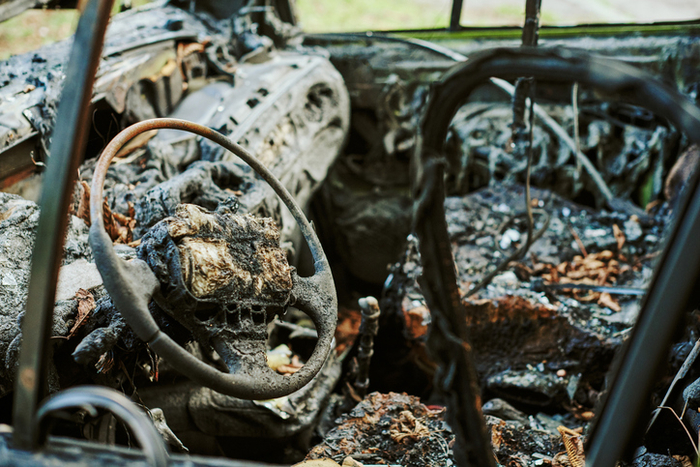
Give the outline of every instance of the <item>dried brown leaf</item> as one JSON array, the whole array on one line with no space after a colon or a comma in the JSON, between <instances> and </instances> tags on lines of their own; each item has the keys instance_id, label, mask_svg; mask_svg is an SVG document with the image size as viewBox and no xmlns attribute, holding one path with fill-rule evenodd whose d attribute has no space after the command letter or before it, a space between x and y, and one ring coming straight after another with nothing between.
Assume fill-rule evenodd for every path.
<instances>
[{"instance_id":1,"label":"dried brown leaf","mask_svg":"<svg viewBox=\"0 0 700 467\"><path fill-rule=\"evenodd\" d=\"M131 243L133 239L133 228L135 227L136 223L135 219L116 212L112 212L106 198L103 200L103 209L104 213L103 217L106 231L114 243L125 244Z\"/></svg>"},{"instance_id":2,"label":"dried brown leaf","mask_svg":"<svg viewBox=\"0 0 700 467\"><path fill-rule=\"evenodd\" d=\"M584 269L593 270L601 269L606 267L606 263L597 259L596 259L591 255L590 255L586 258L585 258L582 264Z\"/></svg>"},{"instance_id":3,"label":"dried brown leaf","mask_svg":"<svg viewBox=\"0 0 700 467\"><path fill-rule=\"evenodd\" d=\"M566 452L564 451L557 453L553 458L552 463L552 467L571 467L572 465Z\"/></svg>"},{"instance_id":4,"label":"dried brown leaf","mask_svg":"<svg viewBox=\"0 0 700 467\"><path fill-rule=\"evenodd\" d=\"M115 212L114 211L113 215L116 221L123 226L129 225L128 224L130 220L129 218L119 213Z\"/></svg>"},{"instance_id":5,"label":"dried brown leaf","mask_svg":"<svg viewBox=\"0 0 700 467\"><path fill-rule=\"evenodd\" d=\"M618 302L614 299L612 297L609 293L602 293L598 301L598 305L609 308L614 311L617 312L621 311L621 307Z\"/></svg>"},{"instance_id":6,"label":"dried brown leaf","mask_svg":"<svg viewBox=\"0 0 700 467\"><path fill-rule=\"evenodd\" d=\"M611 260L615 256L613 252L609 250L603 250L603 251L596 253L592 255L594 259L600 260L603 261L607 261Z\"/></svg>"},{"instance_id":7,"label":"dried brown leaf","mask_svg":"<svg viewBox=\"0 0 700 467\"><path fill-rule=\"evenodd\" d=\"M79 194L80 198L77 210L75 216L81 219L89 226L91 225L90 211L89 206L90 192L90 188L86 181L79 181Z\"/></svg>"},{"instance_id":8,"label":"dried brown leaf","mask_svg":"<svg viewBox=\"0 0 700 467\"><path fill-rule=\"evenodd\" d=\"M556 268L552 267L553 268L550 268L551 281L552 283L556 283L559 282L560 278L560 276L558 271Z\"/></svg>"},{"instance_id":9,"label":"dried brown leaf","mask_svg":"<svg viewBox=\"0 0 700 467\"><path fill-rule=\"evenodd\" d=\"M111 352L106 352L101 355L98 361L95 365L97 372L104 374L109 372L113 368L115 363L114 359L111 355Z\"/></svg>"},{"instance_id":10,"label":"dried brown leaf","mask_svg":"<svg viewBox=\"0 0 700 467\"><path fill-rule=\"evenodd\" d=\"M576 297L576 299L580 302L588 303L589 302L595 301L599 299L600 293L598 292L590 292L584 296Z\"/></svg>"},{"instance_id":11,"label":"dried brown leaf","mask_svg":"<svg viewBox=\"0 0 700 467\"><path fill-rule=\"evenodd\" d=\"M681 463L683 467L693 467L693 464L688 456L680 455L672 455L673 458Z\"/></svg>"},{"instance_id":12,"label":"dried brown leaf","mask_svg":"<svg viewBox=\"0 0 700 467\"><path fill-rule=\"evenodd\" d=\"M72 338L77 333L78 329L84 325L87 319L95 308L96 306L93 295L88 291L81 288L77 292L75 297L78 302L78 310L74 325L72 327L67 338L68 339Z\"/></svg>"},{"instance_id":13,"label":"dried brown leaf","mask_svg":"<svg viewBox=\"0 0 700 467\"><path fill-rule=\"evenodd\" d=\"M556 271L560 274L562 275L566 275L567 269L570 263L564 262L563 262L556 267Z\"/></svg>"},{"instance_id":14,"label":"dried brown leaf","mask_svg":"<svg viewBox=\"0 0 700 467\"><path fill-rule=\"evenodd\" d=\"M595 415L593 411L587 410L589 411L575 412L574 415L576 419L582 420L587 422L593 419Z\"/></svg>"},{"instance_id":15,"label":"dried brown leaf","mask_svg":"<svg viewBox=\"0 0 700 467\"><path fill-rule=\"evenodd\" d=\"M607 281L610 274L610 271L607 269L601 269L597 271L597 278L596 280L597 284L602 286L606 284Z\"/></svg>"},{"instance_id":16,"label":"dried brown leaf","mask_svg":"<svg viewBox=\"0 0 700 467\"><path fill-rule=\"evenodd\" d=\"M617 248L618 252L621 251L625 243L626 239L625 235L624 234L617 224L613 224L613 233L617 243Z\"/></svg>"},{"instance_id":17,"label":"dried brown leaf","mask_svg":"<svg viewBox=\"0 0 700 467\"><path fill-rule=\"evenodd\" d=\"M281 365L275 370L281 374L293 374L300 370L304 365L300 361L298 355L293 355L290 364Z\"/></svg>"},{"instance_id":18,"label":"dried brown leaf","mask_svg":"<svg viewBox=\"0 0 700 467\"><path fill-rule=\"evenodd\" d=\"M133 153L137 150L145 146L148 142L151 139L157 134L158 130L156 129L147 131L136 136L121 148L115 156L117 158L123 158Z\"/></svg>"},{"instance_id":19,"label":"dried brown leaf","mask_svg":"<svg viewBox=\"0 0 700 467\"><path fill-rule=\"evenodd\" d=\"M103 219L106 231L112 240L112 241L116 241L119 237L119 227L113 215L106 198L105 198L103 202Z\"/></svg>"},{"instance_id":20,"label":"dried brown leaf","mask_svg":"<svg viewBox=\"0 0 700 467\"><path fill-rule=\"evenodd\" d=\"M566 274L566 277L575 281L581 279L590 277L592 275L597 275L596 273L589 270L583 269L582 270L570 271Z\"/></svg>"}]
</instances>

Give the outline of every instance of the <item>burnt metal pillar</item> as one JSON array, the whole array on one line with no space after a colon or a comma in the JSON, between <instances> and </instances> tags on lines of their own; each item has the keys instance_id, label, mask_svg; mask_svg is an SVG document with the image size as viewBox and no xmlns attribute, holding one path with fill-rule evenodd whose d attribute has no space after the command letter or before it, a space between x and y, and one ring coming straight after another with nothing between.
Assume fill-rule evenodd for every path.
<instances>
[{"instance_id":1,"label":"burnt metal pillar","mask_svg":"<svg viewBox=\"0 0 700 467\"><path fill-rule=\"evenodd\" d=\"M51 356L50 342L57 278L62 259L66 228L69 219L68 209L78 168L82 159L90 126L90 107L95 76L99 64L106 29L114 0L89 0L80 17L66 70L65 83L55 123L46 172L44 178L40 205L41 210L33 253L30 279L26 309L22 325L22 343L20 351L18 371L16 375L13 414L13 444L16 448L29 450L37 447L38 433L35 417L40 401L46 396L48 363Z\"/></svg>"},{"instance_id":2,"label":"burnt metal pillar","mask_svg":"<svg viewBox=\"0 0 700 467\"><path fill-rule=\"evenodd\" d=\"M440 154L423 145L424 132L419 138L419 149L415 155L416 173L414 183L413 229L419 240L419 248L423 270L418 281L431 314L431 322L426 343L429 354L438 365L434 380L436 389L447 403L446 419L455 435L454 455L456 464L460 467L491 467L496 465L481 410L480 391L473 350L469 342L466 310L461 300L444 211L445 194L444 177L446 163Z\"/></svg>"},{"instance_id":3,"label":"burnt metal pillar","mask_svg":"<svg viewBox=\"0 0 700 467\"><path fill-rule=\"evenodd\" d=\"M463 7L463 0L453 0L450 18L449 31L455 31L459 30L460 26L460 22L461 14Z\"/></svg>"},{"instance_id":4,"label":"burnt metal pillar","mask_svg":"<svg viewBox=\"0 0 700 467\"><path fill-rule=\"evenodd\" d=\"M512 100L513 110L512 136L513 148L515 154L518 159L524 159L529 145L529 136L525 116L526 101L530 97L534 81L532 77L521 77L516 80L515 89ZM525 21L522 33L522 47L536 47L538 43L540 20L541 0L526 0L525 15Z\"/></svg>"},{"instance_id":5,"label":"burnt metal pillar","mask_svg":"<svg viewBox=\"0 0 700 467\"><path fill-rule=\"evenodd\" d=\"M357 358L358 364L358 370L356 379L354 386L357 395L362 398L366 396L369 383L369 370L370 364L374 351L374 340L378 332L379 325L378 320L381 312L378 302L375 297L369 296L359 300L359 304L361 309L362 319L359 332L359 345Z\"/></svg>"}]
</instances>

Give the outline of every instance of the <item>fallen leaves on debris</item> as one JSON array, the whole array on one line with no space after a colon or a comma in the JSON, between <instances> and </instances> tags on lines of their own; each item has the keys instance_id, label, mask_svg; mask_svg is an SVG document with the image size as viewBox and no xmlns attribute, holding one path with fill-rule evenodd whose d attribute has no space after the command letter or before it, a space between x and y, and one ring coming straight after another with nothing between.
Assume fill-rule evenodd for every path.
<instances>
[{"instance_id":1,"label":"fallen leaves on debris","mask_svg":"<svg viewBox=\"0 0 700 467\"><path fill-rule=\"evenodd\" d=\"M593 292L587 292L583 294L577 292L574 286L578 284L604 286L613 286L617 281L617 277L630 269L630 265L621 263L626 260L623 256L606 249L597 253L589 254L585 256L577 255L570 261L565 261L556 266L537 264L532 270L533 274L537 271L549 270L540 276L548 283L572 284L571 294L580 302L591 302L596 301L600 306L607 307L617 312L621 310L619 303L609 293ZM624 244L624 234L617 229L616 237L619 246Z\"/></svg>"},{"instance_id":2,"label":"fallen leaves on debris","mask_svg":"<svg viewBox=\"0 0 700 467\"><path fill-rule=\"evenodd\" d=\"M106 231L114 243L128 244L131 246L137 246L133 240L133 230L136 225L135 215L133 203L129 203L129 211L128 215L124 215L111 211L106 196L103 202L103 209L104 213L103 218ZM90 188L86 181L80 181L78 184L78 208L72 213L77 217L83 220L87 226L91 226L90 205Z\"/></svg>"},{"instance_id":3,"label":"fallen leaves on debris","mask_svg":"<svg viewBox=\"0 0 700 467\"><path fill-rule=\"evenodd\" d=\"M691 460L689 456L681 455L672 455L673 458L681 463L683 467L693 467L694 465Z\"/></svg>"},{"instance_id":4,"label":"fallen leaves on debris","mask_svg":"<svg viewBox=\"0 0 700 467\"><path fill-rule=\"evenodd\" d=\"M454 437L449 427L444 420L444 409L432 410L420 402L419 398L405 394L390 393L384 394L374 392L370 394L351 411L339 419L339 424L327 434L323 442L313 448L307 456L307 460L318 459L331 459L337 463L349 456L366 464L398 464L405 467L432 465L450 466L454 464L449 447Z\"/></svg>"},{"instance_id":5,"label":"fallen leaves on debris","mask_svg":"<svg viewBox=\"0 0 700 467\"><path fill-rule=\"evenodd\" d=\"M338 324L335 333L335 338L337 343L336 348L336 352L340 354L355 342L355 340L358 335L361 322L361 312L358 310L347 308L340 306L338 312Z\"/></svg>"},{"instance_id":6,"label":"fallen leaves on debris","mask_svg":"<svg viewBox=\"0 0 700 467\"><path fill-rule=\"evenodd\" d=\"M348 456L343 461L341 465L331 459L326 459L308 460L294 465L293 467L375 467L373 466L368 466ZM386 467L403 467L401 466L383 465Z\"/></svg>"},{"instance_id":7,"label":"fallen leaves on debris","mask_svg":"<svg viewBox=\"0 0 700 467\"><path fill-rule=\"evenodd\" d=\"M431 435L428 428L415 418L410 411L402 411L397 419L391 424L389 433L392 439L397 442L402 443L409 441L415 441L420 438Z\"/></svg>"},{"instance_id":8,"label":"fallen leaves on debris","mask_svg":"<svg viewBox=\"0 0 700 467\"><path fill-rule=\"evenodd\" d=\"M516 295L506 295L496 300L490 299L467 300L463 301L467 314L467 324L471 326L485 322L496 323L504 320L521 319L533 320L543 318L553 318L556 314L556 308L530 300L524 297ZM420 339L426 335L431 321L430 312L424 304L412 301L404 297L402 311L407 332L410 339Z\"/></svg>"},{"instance_id":9,"label":"fallen leaves on debris","mask_svg":"<svg viewBox=\"0 0 700 467\"><path fill-rule=\"evenodd\" d=\"M106 198L104 199L103 205L105 229L114 243L121 244L130 244L133 240L133 229L136 225L136 220L130 217L111 211Z\"/></svg>"},{"instance_id":10,"label":"fallen leaves on debris","mask_svg":"<svg viewBox=\"0 0 700 467\"><path fill-rule=\"evenodd\" d=\"M531 429L518 422L510 421L505 421L496 417L485 415L487 428L490 434L493 451L500 465L507 466L547 465L535 463L547 459L552 459L556 453L564 449L561 438L546 431Z\"/></svg>"},{"instance_id":11,"label":"fallen leaves on debris","mask_svg":"<svg viewBox=\"0 0 700 467\"><path fill-rule=\"evenodd\" d=\"M313 460L309 460L296 464L291 467L340 467L340 465L334 461L330 459L317 459Z\"/></svg>"},{"instance_id":12,"label":"fallen leaves on debris","mask_svg":"<svg viewBox=\"0 0 700 467\"><path fill-rule=\"evenodd\" d=\"M532 320L552 318L557 315L557 309L552 306L530 300L525 297L517 295L506 295L495 300L489 299L483 299L470 301L468 300L463 301L467 312L467 325L472 326L487 323L498 323L506 321L514 321Z\"/></svg>"}]
</instances>

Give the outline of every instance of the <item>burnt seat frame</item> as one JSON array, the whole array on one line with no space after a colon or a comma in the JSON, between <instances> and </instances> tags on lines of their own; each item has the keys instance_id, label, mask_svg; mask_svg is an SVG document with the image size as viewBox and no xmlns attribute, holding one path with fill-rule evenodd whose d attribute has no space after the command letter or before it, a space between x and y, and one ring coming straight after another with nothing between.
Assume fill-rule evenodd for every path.
<instances>
[{"instance_id":1,"label":"burnt seat frame","mask_svg":"<svg viewBox=\"0 0 700 467\"><path fill-rule=\"evenodd\" d=\"M667 119L693 142L700 144L700 109L686 96L661 82L648 73L618 61L560 48L555 49L522 47L496 49L477 54L450 69L432 88L421 126L415 160L414 197L414 224L419 241L424 270L423 288L427 287L426 300L432 313L452 323L464 323L465 311L460 301L444 213L444 146L449 125L459 107L464 104L475 88L491 78L513 79L524 76L560 83L578 83L613 97L647 109ZM599 409L587 447L587 465L598 467L614 467L618 460L630 457L651 415L649 398L654 384L664 367L668 350L679 333L682 316L700 301L700 174L696 173L677 208L677 221L660 261L631 335L616 359L606 399ZM453 419L457 435L470 433L472 439L483 431L479 407L467 407L479 401L478 394L462 394L458 409L466 407L473 416ZM463 458L462 465L483 465L490 452L490 445L457 439L466 452L454 454ZM472 363L467 357L465 377L475 374ZM457 336L469 349L466 329L461 327L463 334ZM450 372L443 369L436 372L436 378L450 376ZM476 387L476 383L468 380L461 388ZM436 381L436 387L445 388L444 381ZM456 409L448 406L448 415Z\"/></svg>"}]
</instances>

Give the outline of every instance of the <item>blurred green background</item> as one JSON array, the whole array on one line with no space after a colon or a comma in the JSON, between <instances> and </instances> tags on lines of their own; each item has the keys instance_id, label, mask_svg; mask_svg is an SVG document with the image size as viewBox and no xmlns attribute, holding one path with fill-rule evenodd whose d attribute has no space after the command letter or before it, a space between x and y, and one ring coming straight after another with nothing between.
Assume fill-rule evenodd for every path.
<instances>
[{"instance_id":1,"label":"blurred green background","mask_svg":"<svg viewBox=\"0 0 700 467\"><path fill-rule=\"evenodd\" d=\"M452 0L296 0L300 20L305 31L312 32L333 32L379 30L444 28L448 25ZM615 23L673 21L700 19L700 0L564 0L550 1L544 0L541 21L546 25L568 25L590 23ZM74 31L78 15L75 10L29 10L20 15L0 24L0 59L33 50L45 44L66 38ZM488 26L521 25L523 20L525 0L465 0L460 23L465 26ZM150 0L133 0L134 6L144 5Z\"/></svg>"}]
</instances>

